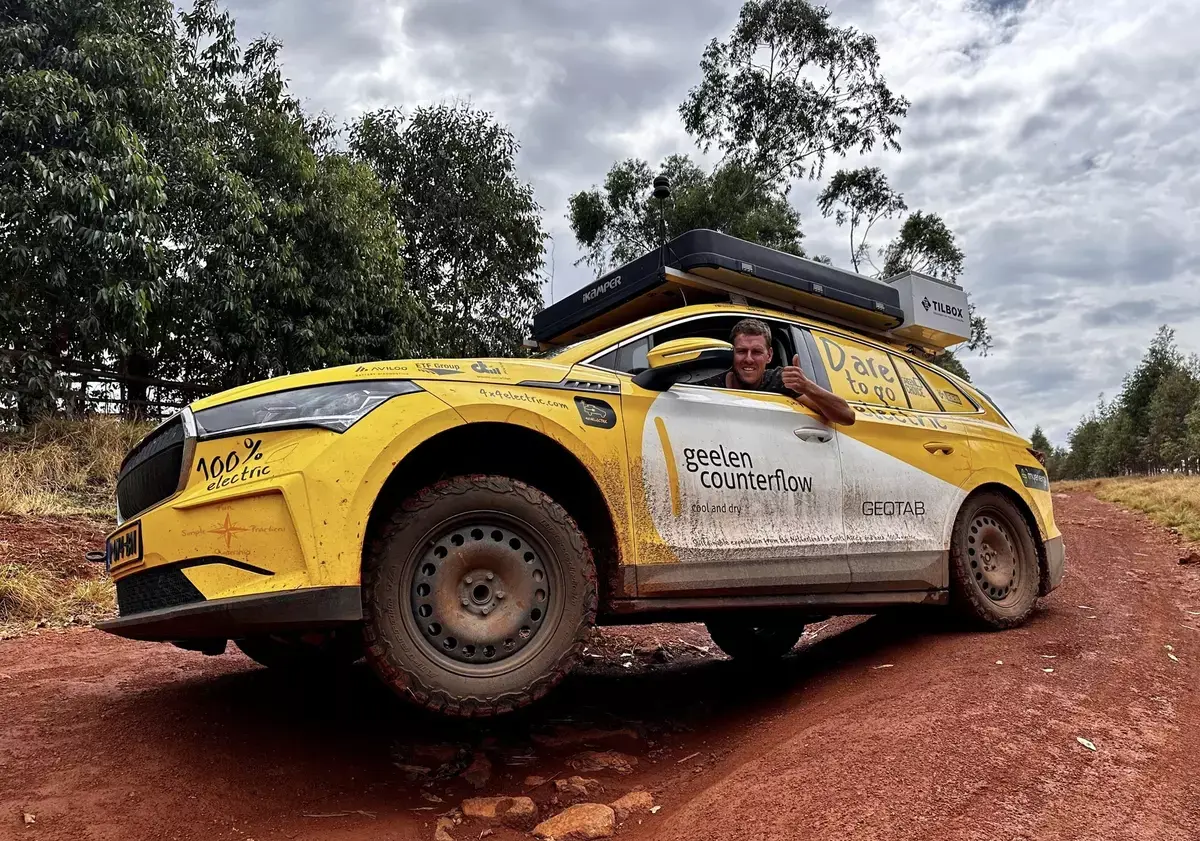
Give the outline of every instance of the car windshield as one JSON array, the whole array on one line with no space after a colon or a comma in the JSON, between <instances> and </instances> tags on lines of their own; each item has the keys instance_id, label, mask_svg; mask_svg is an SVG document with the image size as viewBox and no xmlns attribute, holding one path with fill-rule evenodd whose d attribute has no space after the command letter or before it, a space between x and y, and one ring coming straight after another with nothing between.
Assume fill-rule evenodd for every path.
<instances>
[{"instance_id":1,"label":"car windshield","mask_svg":"<svg viewBox=\"0 0 1200 841\"><path fill-rule=\"evenodd\" d=\"M538 359L550 359L582 345L591 339L584 339L568 345L561 346L537 353L533 354L532 357Z\"/></svg>"}]
</instances>

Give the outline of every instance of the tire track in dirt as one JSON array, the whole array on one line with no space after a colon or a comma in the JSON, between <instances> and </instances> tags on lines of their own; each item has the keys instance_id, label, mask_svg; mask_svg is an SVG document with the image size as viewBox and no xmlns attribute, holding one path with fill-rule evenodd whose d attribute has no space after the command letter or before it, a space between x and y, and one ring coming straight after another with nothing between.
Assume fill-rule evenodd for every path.
<instances>
[{"instance_id":1,"label":"tire track in dirt","mask_svg":"<svg viewBox=\"0 0 1200 841\"><path fill-rule=\"evenodd\" d=\"M409 839L432 839L435 816L471 794L531 794L547 815L553 784L527 789L525 775L569 775L568 759L583 748L614 748L639 759L632 775L599 772L605 803L640 785L652 791L662 811L629 820L616 835L628 839L906 839L1081 838L1192 839L1200 836L1200 698L1200 615L1200 567L1179 566L1180 544L1144 519L1086 496L1055 499L1068 550L1068 578L1021 629L997 633L947 631L922 614L837 619L823 624L769 674L753 674L703 650L708 640L695 626L610 629L599 635L583 668L544 704L501 722L448 722L399 706L361 666L330 681L291 679L259 668L239 655L211 658L167 646L126 642L88 629L49 633L0 644L0 839ZM493 768L481 790L452 775L412 775L422 751L462 762L486 755ZM478 838L485 827L467 822L451 831L458 840ZM496 829L494 841L529 837L510 829ZM1078 735L1095 743L1094 753L1075 741Z\"/></svg>"}]
</instances>

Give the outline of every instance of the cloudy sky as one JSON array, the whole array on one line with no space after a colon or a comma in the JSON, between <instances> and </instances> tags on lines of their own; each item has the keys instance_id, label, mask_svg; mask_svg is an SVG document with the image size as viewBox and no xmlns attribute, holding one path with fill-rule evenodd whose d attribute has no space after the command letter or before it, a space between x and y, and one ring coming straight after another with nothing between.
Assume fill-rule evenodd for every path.
<instances>
[{"instance_id":1,"label":"cloudy sky","mask_svg":"<svg viewBox=\"0 0 1200 841\"><path fill-rule=\"evenodd\" d=\"M939 212L955 230L968 257L963 282L997 339L989 357L966 359L974 377L1027 433L1040 422L1057 444L1102 392L1112 395L1162 322L1175 326L1183 350L1200 352L1200 280L1188 254L1200 251L1200 81L1194 33L1200 32L1200 2L1178 0L831 0L834 21L875 35L889 85L913 102L901 136L903 151L874 157L913 208ZM564 215L567 195L600 181L614 160L635 155L656 162L672 152L695 152L675 109L699 78L698 60L707 41L728 35L740 7L738 0L366 0L228 0L244 40L267 31L284 41L284 65L294 90L312 108L347 118L376 107L466 98L510 125L523 144L518 167L534 187L553 238L554 299L588 281ZM807 249L846 264L845 234L818 216L814 201L818 183L794 184L790 198L803 215Z\"/></svg>"}]
</instances>

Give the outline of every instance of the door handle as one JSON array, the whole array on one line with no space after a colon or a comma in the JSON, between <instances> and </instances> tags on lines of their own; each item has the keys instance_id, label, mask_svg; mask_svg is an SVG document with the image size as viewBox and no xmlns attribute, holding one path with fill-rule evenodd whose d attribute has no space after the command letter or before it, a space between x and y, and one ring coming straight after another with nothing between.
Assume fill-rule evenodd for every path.
<instances>
[{"instance_id":1,"label":"door handle","mask_svg":"<svg viewBox=\"0 0 1200 841\"><path fill-rule=\"evenodd\" d=\"M833 434L832 430L809 428L794 429L794 433L801 441L812 442L826 443L832 440Z\"/></svg>"},{"instance_id":2,"label":"door handle","mask_svg":"<svg viewBox=\"0 0 1200 841\"><path fill-rule=\"evenodd\" d=\"M954 446L949 444L938 442L928 442L923 446L927 451L936 455L948 455L954 453Z\"/></svg>"}]
</instances>

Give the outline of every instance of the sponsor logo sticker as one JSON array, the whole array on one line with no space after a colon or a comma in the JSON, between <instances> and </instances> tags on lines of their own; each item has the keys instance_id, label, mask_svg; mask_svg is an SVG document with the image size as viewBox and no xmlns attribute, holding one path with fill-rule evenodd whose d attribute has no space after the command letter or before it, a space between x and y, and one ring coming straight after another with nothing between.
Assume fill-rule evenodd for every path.
<instances>
[{"instance_id":1,"label":"sponsor logo sticker","mask_svg":"<svg viewBox=\"0 0 1200 841\"><path fill-rule=\"evenodd\" d=\"M1021 478L1024 485L1031 488L1045 491L1049 491L1049 484L1048 477L1044 470L1035 467L1023 465L1017 465L1016 468Z\"/></svg>"},{"instance_id":2,"label":"sponsor logo sticker","mask_svg":"<svg viewBox=\"0 0 1200 841\"><path fill-rule=\"evenodd\" d=\"M573 399L584 425L598 428L611 429L615 427L617 419L615 411L608 403L602 400L577 396Z\"/></svg>"}]
</instances>

